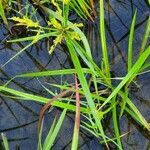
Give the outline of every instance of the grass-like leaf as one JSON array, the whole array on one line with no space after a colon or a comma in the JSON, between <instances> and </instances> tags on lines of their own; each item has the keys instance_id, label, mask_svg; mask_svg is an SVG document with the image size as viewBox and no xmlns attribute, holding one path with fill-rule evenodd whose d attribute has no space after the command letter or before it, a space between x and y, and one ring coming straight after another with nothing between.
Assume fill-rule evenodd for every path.
<instances>
[{"instance_id":1,"label":"grass-like leaf","mask_svg":"<svg viewBox=\"0 0 150 150\"><path fill-rule=\"evenodd\" d=\"M3 133L1 133L2 138L3 142L3 143L5 150L9 150L9 146L8 141L5 134Z\"/></svg>"},{"instance_id":2,"label":"grass-like leaf","mask_svg":"<svg viewBox=\"0 0 150 150\"><path fill-rule=\"evenodd\" d=\"M135 11L135 14L134 14L131 26L130 31L129 38L128 51L128 72L129 72L132 66L132 62L133 64L132 59L133 55L132 57L133 49L132 45L133 43L134 29L136 18L136 12L138 11Z\"/></svg>"},{"instance_id":3,"label":"grass-like leaf","mask_svg":"<svg viewBox=\"0 0 150 150\"><path fill-rule=\"evenodd\" d=\"M111 94L107 99L102 105L101 108L109 102L120 90L128 81L134 78L144 63L147 58L149 57L150 53L150 45L142 54L133 66L128 73L120 83L113 91Z\"/></svg>"},{"instance_id":4,"label":"grass-like leaf","mask_svg":"<svg viewBox=\"0 0 150 150\"><path fill-rule=\"evenodd\" d=\"M0 15L2 18L6 26L8 27L8 23L7 18L6 18L4 9L3 4L4 1L2 0L0 0Z\"/></svg>"},{"instance_id":5,"label":"grass-like leaf","mask_svg":"<svg viewBox=\"0 0 150 150\"><path fill-rule=\"evenodd\" d=\"M46 138L43 146L43 150L50 150L52 147L54 143L54 141L55 141L59 131L61 128L61 127L66 115L67 109L64 109L56 125L55 124L55 128L53 123L52 126Z\"/></svg>"},{"instance_id":6,"label":"grass-like leaf","mask_svg":"<svg viewBox=\"0 0 150 150\"><path fill-rule=\"evenodd\" d=\"M33 100L32 101L43 103L46 103L52 99L43 97L35 95L34 95L19 91L3 86L0 86L0 91L3 91L16 96L23 100L29 101ZM74 105L61 102L62 101L54 101L51 103L53 107L54 106L61 108L65 108L64 109L66 108L70 111L75 111L76 107ZM88 109L83 107L81 107L81 112L86 113L90 113L92 112Z\"/></svg>"},{"instance_id":7,"label":"grass-like leaf","mask_svg":"<svg viewBox=\"0 0 150 150\"><path fill-rule=\"evenodd\" d=\"M76 53L74 48L73 45L72 45L70 40L68 38L67 43L67 45L72 59L73 61L73 63L76 69L77 75L81 84L82 87L85 94L86 99L91 110L93 116L95 120L96 124L98 128L101 133L102 137L104 140L107 146L107 142L105 137L105 133L104 133L102 125L98 115L96 111L96 108L91 95L86 79L82 70L82 68Z\"/></svg>"},{"instance_id":8,"label":"grass-like leaf","mask_svg":"<svg viewBox=\"0 0 150 150\"><path fill-rule=\"evenodd\" d=\"M142 42L139 55L139 57L144 50L148 40L150 36L150 16L147 21L147 24L144 36Z\"/></svg>"},{"instance_id":9,"label":"grass-like leaf","mask_svg":"<svg viewBox=\"0 0 150 150\"><path fill-rule=\"evenodd\" d=\"M110 68L108 60L107 45L106 45L105 30L105 26L104 11L104 7L103 0L99 0L100 2L99 1L100 7L100 35L102 48L102 52L104 64L104 69L106 74L109 79L110 77Z\"/></svg>"}]
</instances>

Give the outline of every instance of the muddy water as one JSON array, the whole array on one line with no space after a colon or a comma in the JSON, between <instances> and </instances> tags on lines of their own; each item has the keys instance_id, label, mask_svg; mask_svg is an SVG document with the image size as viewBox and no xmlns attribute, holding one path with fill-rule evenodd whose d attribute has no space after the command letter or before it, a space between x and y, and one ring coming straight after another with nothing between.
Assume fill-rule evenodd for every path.
<instances>
[{"instance_id":1,"label":"muddy water","mask_svg":"<svg viewBox=\"0 0 150 150\"><path fill-rule=\"evenodd\" d=\"M134 54L136 58L138 48L140 47L140 44L146 23L147 16L149 15L149 11L148 7L144 1L138 1L131 4L129 0L123 3L111 0L110 4L112 8L107 4L105 7L106 11L107 31L108 47L110 54L111 66L114 76L124 76L126 72L125 64L129 31L131 20L133 13L132 9L136 7L138 11L136 24L136 39L134 43L134 47L135 49ZM29 149L34 150L36 149L37 141L37 128L38 114L41 107L41 104L33 102L27 102L17 101L10 98L6 97L1 94L0 97L0 132L5 132L9 140L10 148L11 150L17 149L26 150L29 146ZM24 52L3 68L0 68L0 83L1 85L17 74L28 72L68 68L72 67L72 63L70 61L66 52L63 52L60 46L50 57L47 51L47 40L41 41ZM127 115L124 115L120 122L120 129L122 134L129 132L126 136L123 137L123 141L124 149L131 150L135 149L138 150L146 150L150 149L150 134L142 128ZM27 91L33 94L37 94L48 97L51 97L43 88L40 84L44 84L46 87L51 88L47 83L60 83L66 81L72 82L72 77L65 76L61 77L51 77L35 79L15 79L9 86L21 91ZM139 88L133 86L132 89L131 96L135 104L146 118L148 120L150 120L150 96L149 89L150 87L149 74L140 75L137 81ZM6 39L13 39L13 36L5 28L3 24L0 24L0 64L3 64L18 51L29 43L11 44L6 43ZM73 124L73 116L69 113L64 123L61 131L53 149L59 150L64 149L68 150L71 142ZM92 49L92 52L96 62L99 63L101 56L99 39L97 38L99 34L97 30L98 22L98 18L96 18L94 23L87 21L87 26L85 30ZM81 137L79 149L84 150L84 149L97 150L104 149L104 147L100 146L97 140L90 135L81 130ZM60 113L59 110L55 110L45 116L44 128L43 131L45 136L56 113ZM111 118L108 118L108 129L105 131L112 136ZM18 29L13 32L13 34L18 34L18 30L22 36L22 29ZM52 91L60 92L53 88ZM111 149L116 149L111 145L110 145Z\"/></svg>"}]
</instances>

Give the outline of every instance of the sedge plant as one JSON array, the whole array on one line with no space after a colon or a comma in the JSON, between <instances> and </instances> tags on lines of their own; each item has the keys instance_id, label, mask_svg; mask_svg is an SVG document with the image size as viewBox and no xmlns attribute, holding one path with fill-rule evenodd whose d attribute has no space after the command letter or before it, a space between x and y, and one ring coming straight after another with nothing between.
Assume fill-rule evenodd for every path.
<instances>
[{"instance_id":1,"label":"sedge plant","mask_svg":"<svg viewBox=\"0 0 150 150\"><path fill-rule=\"evenodd\" d=\"M141 46L140 54L133 62L133 41L134 29L136 18L136 11L131 24L127 55L128 55L127 62L128 62L127 73L122 77L120 82L117 86L113 85L111 74L110 69L111 71L109 60L109 51L107 48L107 42L105 34L105 19L104 2L103 0L99 0L99 5L100 11L99 15L100 19L99 23L100 35L102 50L102 55L103 67L95 63L94 59L92 56L90 47L87 39L85 35L80 29L85 25L81 23L70 22L69 17L70 10L75 9L76 3L80 4L76 12L80 17L87 12L86 17L89 17L88 9L90 9L90 5L84 1L71 1L67 0L59 1L51 0L53 1L42 1L39 6L48 17L47 26L41 26L38 20L34 21L28 14L25 15L20 12L21 16L14 16L10 19L18 26L26 26L27 30L33 31L36 35L7 41L15 43L27 41L31 42L27 46L22 49L5 63L2 67L6 66L20 54L32 45L44 38L53 38L53 43L49 49L49 54L52 54L59 44L64 44L67 46L67 50L73 63L74 68L58 70L51 70L38 72L34 72L17 75L11 79L20 78L26 78L50 76L65 75L75 76L75 86L71 85L50 85L61 89L62 90L70 89L71 92L76 94L76 99L69 97L65 98L61 97L54 101L51 101L52 99L15 90L8 87L11 80L4 85L0 87L0 92L6 92L17 99L35 101L45 103L51 102L52 107L58 107L62 109L62 112L57 122L55 117L44 143L41 142L42 126L39 135L38 149L46 150L51 149L55 140L58 135L67 112L75 112L78 117L78 121L75 118L75 124L71 149L74 150L78 149L78 144L80 140L79 135L80 134L79 129L80 127L93 135L98 139L100 143L105 143L106 147L109 148L108 144L111 142L115 144L118 149L123 149L122 141L122 137L125 136L120 130L118 121L124 113L128 114L144 128L150 132L150 126L148 121L142 115L129 96L129 85L136 80L137 76L150 66L149 62L147 60L150 55L150 46L146 46L150 31L150 19L148 19L144 37ZM114 137L108 137L104 129L105 124L104 119L108 114L112 114L112 119L114 131ZM45 6L44 3L49 3L55 7L55 10L52 9ZM105 87L105 92L98 89L99 83ZM91 92L90 89L91 81L94 85L95 92ZM80 59L86 64L85 68L82 67ZM81 115L86 119L80 121ZM86 79L88 74L91 80ZM84 99L80 98L80 95L85 98ZM118 116L118 107L120 111ZM86 10L84 6L88 6ZM76 81L78 77L79 83ZM107 95L107 97L102 95L101 94ZM77 127L78 122L78 128Z\"/></svg>"}]
</instances>

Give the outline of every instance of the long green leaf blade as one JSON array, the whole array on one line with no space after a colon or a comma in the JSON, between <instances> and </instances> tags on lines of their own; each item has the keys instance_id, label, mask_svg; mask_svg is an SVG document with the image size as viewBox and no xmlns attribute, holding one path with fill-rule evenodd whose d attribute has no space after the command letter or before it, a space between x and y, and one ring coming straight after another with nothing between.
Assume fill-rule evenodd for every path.
<instances>
[{"instance_id":1,"label":"long green leaf blade","mask_svg":"<svg viewBox=\"0 0 150 150\"><path fill-rule=\"evenodd\" d=\"M136 10L132 21L132 22L130 30L129 40L128 49L128 72L129 72L132 66L132 62L133 64L132 59L133 55L132 57L133 50L133 47L132 47L134 32L134 28L135 24L136 16L137 11Z\"/></svg>"},{"instance_id":2,"label":"long green leaf blade","mask_svg":"<svg viewBox=\"0 0 150 150\"><path fill-rule=\"evenodd\" d=\"M54 126L53 132L50 130L46 138L43 146L43 150L50 150L51 149L56 138L60 129L61 129L62 124L65 118L65 117L67 110L68 109L64 109L55 127Z\"/></svg>"}]
</instances>

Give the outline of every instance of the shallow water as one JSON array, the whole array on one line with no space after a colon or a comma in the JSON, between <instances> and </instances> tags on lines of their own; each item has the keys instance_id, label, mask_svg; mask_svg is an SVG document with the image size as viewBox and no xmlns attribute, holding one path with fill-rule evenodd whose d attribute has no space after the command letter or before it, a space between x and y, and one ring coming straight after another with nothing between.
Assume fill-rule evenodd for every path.
<instances>
[{"instance_id":1,"label":"shallow water","mask_svg":"<svg viewBox=\"0 0 150 150\"><path fill-rule=\"evenodd\" d=\"M34 102L29 102L15 101L0 94L0 132L6 133L10 145L10 149L17 149L19 146L21 150L26 150L28 147L31 150L35 150L37 145L37 124L39 111L42 105ZM117 1L112 0L110 3L114 10L109 10L106 4L105 9L110 11L106 12L107 27L108 27L107 31L108 47L110 54L111 66L113 74L117 77L125 75L126 71L125 63L126 57L128 37L129 30L133 13L130 1L125 1L125 4L123 5ZM62 51L61 47L54 52L52 56L49 56L47 49L46 40L42 40L24 52L3 68L0 68L0 83L1 85L17 74L28 72L68 68L72 67L72 64L68 58L68 54ZM123 139L124 150L136 149L137 150L146 150L150 149L150 135L128 116L124 115L120 122L120 129L122 133L130 132ZM64 76L62 77L45 77L37 79L16 79L9 85L13 88L22 91L27 91L34 94L38 94L43 96L50 97L50 95L45 91L41 85L41 83L50 88L50 87L47 83L59 83L67 81L71 83L73 78L68 76ZM139 76L137 82L140 87L139 89L133 88L131 96L135 103L146 119L150 121L150 95L149 91L150 85L150 74L146 74ZM11 57L28 43L16 44L12 44L6 43L6 40L14 37L5 28L3 24L0 24L0 62L1 66ZM140 46L140 44L146 23L146 19L149 14L149 7L142 1L138 1L132 6L138 10L136 25L140 24L143 20L144 23L136 28L136 41L134 42L135 54L135 58L137 54L137 50ZM70 149L73 125L73 114L68 114L53 149L59 150L66 149ZM85 31L89 40L92 50L92 52L96 62L99 63L101 55L99 39L97 39L98 33L97 29L98 23L98 19L97 17L94 23L88 21ZM98 141L90 135L81 130L81 136L79 149L84 150L96 150L105 149L103 146L99 145ZM55 110L51 113L46 115L44 125L44 136L48 131L49 127L56 113L61 113L57 110ZM105 131L112 136L111 118L108 118L108 129ZM112 144L110 148L115 149ZM56 92L57 89L51 89Z\"/></svg>"}]
</instances>

